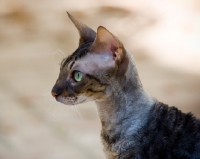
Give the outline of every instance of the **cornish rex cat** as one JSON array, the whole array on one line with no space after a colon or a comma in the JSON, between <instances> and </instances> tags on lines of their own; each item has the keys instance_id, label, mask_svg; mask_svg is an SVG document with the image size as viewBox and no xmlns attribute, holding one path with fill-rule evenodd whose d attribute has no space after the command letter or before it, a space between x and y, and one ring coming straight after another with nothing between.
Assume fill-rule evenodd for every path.
<instances>
[{"instance_id":1,"label":"cornish rex cat","mask_svg":"<svg viewBox=\"0 0 200 159\"><path fill-rule=\"evenodd\" d=\"M185 114L174 107L169 107L162 103L157 101L146 93L141 84L135 64L131 56L124 47L121 41L105 28L101 26L98 26L97 33L81 22L77 20L68 13L69 17L75 25L78 30L80 35L79 46L72 55L64 59L61 65L59 76L52 90L52 94L58 102L68 105L74 105L88 101L95 101L98 109L99 115L102 125L101 137L107 159L200 159L200 121L195 118L192 114Z\"/></svg>"}]
</instances>

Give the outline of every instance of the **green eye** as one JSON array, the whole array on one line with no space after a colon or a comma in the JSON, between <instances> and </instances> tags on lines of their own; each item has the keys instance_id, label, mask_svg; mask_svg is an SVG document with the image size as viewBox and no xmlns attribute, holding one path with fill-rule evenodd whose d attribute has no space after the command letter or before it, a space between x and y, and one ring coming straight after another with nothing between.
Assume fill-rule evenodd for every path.
<instances>
[{"instance_id":1,"label":"green eye","mask_svg":"<svg viewBox=\"0 0 200 159\"><path fill-rule=\"evenodd\" d=\"M82 80L83 74L81 72L77 71L75 71L74 74L74 79L78 82Z\"/></svg>"}]
</instances>

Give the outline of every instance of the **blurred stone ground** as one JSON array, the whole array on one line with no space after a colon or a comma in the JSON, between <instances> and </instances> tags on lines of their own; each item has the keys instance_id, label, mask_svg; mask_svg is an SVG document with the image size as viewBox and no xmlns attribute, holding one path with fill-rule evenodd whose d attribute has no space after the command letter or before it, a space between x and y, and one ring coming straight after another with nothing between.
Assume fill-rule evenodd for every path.
<instances>
[{"instance_id":1,"label":"blurred stone ground","mask_svg":"<svg viewBox=\"0 0 200 159\"><path fill-rule=\"evenodd\" d=\"M59 63L63 57L71 53L76 49L78 42L78 35L77 31L65 13L66 9L73 15L81 20L95 30L100 25L104 26L119 38L133 55L136 62L142 83L148 92L159 100L170 105L175 105L185 112L191 112L200 118L200 43L199 24L200 4L196 1L185 2L177 1L172 5L172 1L162 3L156 0L157 3L151 4L146 1L126 1L115 3L112 1L95 1L85 0L80 4L74 1L26 1L25 0L11 1L2 0L0 7L0 100L0 159L97 159L105 158L102 149L100 138L100 124L94 103L88 103L74 107L69 107L56 102L50 95L51 88L54 84L59 72ZM175 9L178 14L174 14Z\"/></svg>"}]
</instances>

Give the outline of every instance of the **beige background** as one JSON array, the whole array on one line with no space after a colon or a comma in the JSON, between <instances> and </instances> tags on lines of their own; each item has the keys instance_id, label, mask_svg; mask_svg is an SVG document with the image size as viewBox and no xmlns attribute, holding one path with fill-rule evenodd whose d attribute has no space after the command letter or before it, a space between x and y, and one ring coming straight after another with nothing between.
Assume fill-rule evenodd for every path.
<instances>
[{"instance_id":1,"label":"beige background","mask_svg":"<svg viewBox=\"0 0 200 159\"><path fill-rule=\"evenodd\" d=\"M68 18L65 12L67 10L73 15L81 20L95 30L100 25L104 26L119 38L133 55L136 62L141 79L145 88L152 96L165 103L179 107L184 112L191 112L200 118L200 4L198 0L123 0L109 0L94 1L90 0L75 1L63 0L58 1L52 0L35 1L27 0L1 0L0 3L0 159L102 159L104 156L99 136L100 132L100 124L94 103L88 103L74 107L66 106L56 102L51 96L50 92L57 78L59 71L59 64L63 57L72 53L76 48L78 44L78 32Z\"/></svg>"}]
</instances>

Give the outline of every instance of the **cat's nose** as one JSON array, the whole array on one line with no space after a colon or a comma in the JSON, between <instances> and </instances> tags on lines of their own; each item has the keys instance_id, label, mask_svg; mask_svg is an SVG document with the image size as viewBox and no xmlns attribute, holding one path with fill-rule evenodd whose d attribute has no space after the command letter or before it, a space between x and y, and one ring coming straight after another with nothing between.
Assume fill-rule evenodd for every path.
<instances>
[{"instance_id":1,"label":"cat's nose","mask_svg":"<svg viewBox=\"0 0 200 159\"><path fill-rule=\"evenodd\" d=\"M54 92L51 92L52 95L55 99L58 95L58 94Z\"/></svg>"},{"instance_id":2,"label":"cat's nose","mask_svg":"<svg viewBox=\"0 0 200 159\"><path fill-rule=\"evenodd\" d=\"M55 84L51 92L51 93L54 98L57 98L61 93L62 95L62 90L60 86L56 85Z\"/></svg>"}]
</instances>

